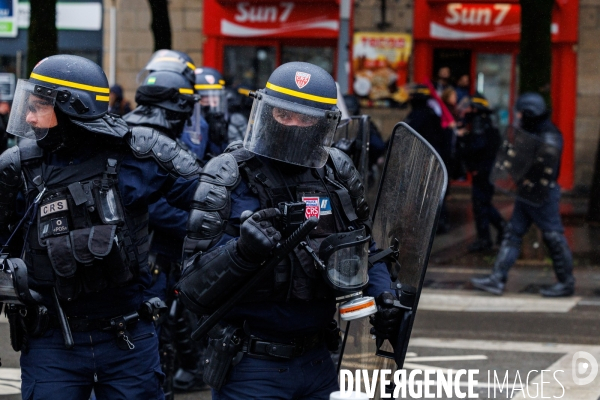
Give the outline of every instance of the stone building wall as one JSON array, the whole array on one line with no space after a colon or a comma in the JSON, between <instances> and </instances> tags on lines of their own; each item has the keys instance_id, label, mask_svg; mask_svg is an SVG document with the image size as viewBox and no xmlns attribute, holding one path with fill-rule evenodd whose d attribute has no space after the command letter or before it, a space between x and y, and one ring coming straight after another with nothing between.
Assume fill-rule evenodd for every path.
<instances>
[{"instance_id":1,"label":"stone building wall","mask_svg":"<svg viewBox=\"0 0 600 400\"><path fill-rule=\"evenodd\" d=\"M139 71L145 66L153 52L154 41L150 26L151 18L148 0L104 0L104 17L103 68L109 76L110 64L110 7L114 4L117 10L117 39L116 82L123 86L125 93L125 98L133 102L137 86L136 77ZM197 65L202 65L202 18L203 0L169 0L169 6L170 21L172 32L172 48L188 53Z\"/></svg>"},{"instance_id":2,"label":"stone building wall","mask_svg":"<svg viewBox=\"0 0 600 400\"><path fill-rule=\"evenodd\" d=\"M578 58L577 83L577 109L575 125L575 189L586 191L590 187L598 144L600 129L600 40L600 0L580 0L579 43L577 47Z\"/></svg>"}]
</instances>

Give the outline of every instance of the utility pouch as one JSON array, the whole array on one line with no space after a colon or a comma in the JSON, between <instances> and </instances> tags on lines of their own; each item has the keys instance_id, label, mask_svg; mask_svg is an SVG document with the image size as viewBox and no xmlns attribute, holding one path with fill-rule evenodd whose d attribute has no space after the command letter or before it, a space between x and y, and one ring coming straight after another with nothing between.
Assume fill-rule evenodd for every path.
<instances>
[{"instance_id":1,"label":"utility pouch","mask_svg":"<svg viewBox=\"0 0 600 400\"><path fill-rule=\"evenodd\" d=\"M103 274L102 268L98 265L93 263L95 259L89 248L89 241L91 228L86 228L75 230L70 232L70 237L73 248L73 254L75 259L80 263L79 267L82 279L84 289L87 293L100 291L107 287L107 282Z\"/></svg>"},{"instance_id":2,"label":"utility pouch","mask_svg":"<svg viewBox=\"0 0 600 400\"><path fill-rule=\"evenodd\" d=\"M208 334L208 346L204 354L204 369L203 378L205 383L213 389L218 391L225 383L232 367L238 364L242 357L242 341L241 336L242 330L237 327L229 325L225 326L218 324L210 330Z\"/></svg>"},{"instance_id":3,"label":"utility pouch","mask_svg":"<svg viewBox=\"0 0 600 400\"><path fill-rule=\"evenodd\" d=\"M63 299L70 301L77 297L81 290L81 284L79 279L75 275L77 268L77 264L74 257L69 235L60 235L62 236L51 237L46 240L48 255L52 266L56 276L55 285L58 296Z\"/></svg>"},{"instance_id":4,"label":"utility pouch","mask_svg":"<svg viewBox=\"0 0 600 400\"><path fill-rule=\"evenodd\" d=\"M14 351L18 352L25 349L24 342L26 332L25 328L24 319L21 313L24 308L20 306L13 304L5 304L5 314L7 318L9 323L10 335L10 340L11 346Z\"/></svg>"},{"instance_id":5,"label":"utility pouch","mask_svg":"<svg viewBox=\"0 0 600 400\"><path fill-rule=\"evenodd\" d=\"M114 225L97 225L92 228L90 233L89 246L90 252L97 258L103 260L102 264L104 268L105 274L109 280L118 285L123 284L133 278L133 276L120 250L116 232L118 226Z\"/></svg>"}]
</instances>

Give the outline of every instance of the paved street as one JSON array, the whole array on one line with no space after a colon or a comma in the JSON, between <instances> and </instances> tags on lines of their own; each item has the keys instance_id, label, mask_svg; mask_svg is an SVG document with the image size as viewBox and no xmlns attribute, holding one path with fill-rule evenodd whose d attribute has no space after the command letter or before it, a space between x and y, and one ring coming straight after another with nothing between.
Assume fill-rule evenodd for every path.
<instances>
[{"instance_id":1,"label":"paved street","mask_svg":"<svg viewBox=\"0 0 600 400\"><path fill-rule=\"evenodd\" d=\"M566 227L566 233L576 261L575 273L577 281L576 297L560 299L545 299L536 294L539 287L555 282L553 272L537 232L533 230L526 236L521 257L511 272L505 295L498 297L474 290L468 280L472 276L489 272L495 256L495 251L474 255L468 254L466 248L473 239L474 231L467 191L460 190L450 196L449 205L453 230L436 238L406 363L406 369L441 369L445 371L463 369L479 369L475 391L481 399L496 398L542 398L541 387L545 398L554 396L569 400L597 400L600 396L600 376L588 385L578 386L573 381L573 358L576 352L586 351L600 361L600 251L597 245L600 234L600 229L586 225L583 220L585 202L578 199L564 199L561 207ZM18 355L11 350L8 341L8 325L0 321L0 335L6 339L1 342L0 400L18 399L20 380ZM176 395L177 400L210 399L208 391ZM504 216L510 216L510 199L501 199L497 202ZM542 370L558 371L555 379L551 374L540 375Z\"/></svg>"}]
</instances>

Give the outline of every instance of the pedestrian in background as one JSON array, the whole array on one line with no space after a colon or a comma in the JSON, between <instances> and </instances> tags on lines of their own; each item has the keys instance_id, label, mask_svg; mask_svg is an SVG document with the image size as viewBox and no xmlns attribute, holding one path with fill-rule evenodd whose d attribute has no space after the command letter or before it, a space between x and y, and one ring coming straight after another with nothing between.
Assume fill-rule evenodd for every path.
<instances>
[{"instance_id":1,"label":"pedestrian in background","mask_svg":"<svg viewBox=\"0 0 600 400\"><path fill-rule=\"evenodd\" d=\"M109 100L109 113L118 115L122 116L128 113L132 110L130 102L124 99L123 94L123 90L121 86L117 84L110 87Z\"/></svg>"}]
</instances>

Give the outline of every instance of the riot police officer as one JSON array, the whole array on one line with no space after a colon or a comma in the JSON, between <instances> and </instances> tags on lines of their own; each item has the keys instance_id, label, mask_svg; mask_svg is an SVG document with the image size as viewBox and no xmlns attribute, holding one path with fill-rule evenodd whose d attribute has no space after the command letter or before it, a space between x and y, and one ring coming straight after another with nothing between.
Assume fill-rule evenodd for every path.
<instances>
[{"instance_id":1,"label":"riot police officer","mask_svg":"<svg viewBox=\"0 0 600 400\"><path fill-rule=\"evenodd\" d=\"M228 144L234 141L243 139L248 121L246 117L240 112L230 112L228 105L228 92L225 88L225 82L220 72L213 68L207 67L202 67L195 70L196 78L195 87L196 91L200 96L200 103L203 116L209 124L209 136L210 140L209 151L214 156L218 155L226 148Z\"/></svg>"},{"instance_id":2,"label":"riot police officer","mask_svg":"<svg viewBox=\"0 0 600 400\"><path fill-rule=\"evenodd\" d=\"M6 151L0 157L0 183L3 189L1 224L3 238L13 235L7 248L14 263L26 268L29 287L39 294L37 303L11 314L11 341L15 350L21 350L22 386L23 398L34 399L64 398L77 399L88 398L93 388L98 399L164 399L161 384L163 374L160 367L155 329L152 320L158 315L142 307L143 292L150 282L147 260L149 247L148 226L148 205L163 195L171 204L184 208L188 206L197 185L198 166L192 157L169 138L161 137L152 129L128 128L123 119L107 114L109 88L107 78L99 66L85 58L69 55L55 55L42 60L34 68L29 79L18 81L8 132L22 138L17 146Z\"/></svg>"},{"instance_id":3,"label":"riot police officer","mask_svg":"<svg viewBox=\"0 0 600 400\"><path fill-rule=\"evenodd\" d=\"M541 295L549 297L571 296L574 292L574 284L572 255L565 237L559 211L560 188L557 182L563 145L562 135L558 129L550 120L550 114L541 95L534 93L524 93L518 98L515 106L517 121L526 138L533 135L530 139L520 141L522 147L509 148L508 152L510 157L534 160L528 169L519 173L517 196L512 214L491 275L481 278L472 278L471 281L476 288L498 295L502 295L509 270L515 262L519 254L523 236L533 222L541 230L544 242L548 248L558 282L549 288L540 290ZM525 145L528 141L534 144L530 147ZM534 154L529 154L529 149L533 149ZM527 165L527 161L521 164Z\"/></svg>"},{"instance_id":4,"label":"riot police officer","mask_svg":"<svg viewBox=\"0 0 600 400\"><path fill-rule=\"evenodd\" d=\"M491 202L494 192L494 186L489 180L494 163L495 157L501 142L499 131L494 125L492 120L488 102L483 95L476 93L470 100L469 110L464 117L464 127L458 131L460 137L458 142L460 155L472 177L472 203L477 235L476 241L469 246L469 252L476 252L491 249L492 245L489 225L492 224L497 230L497 240L499 245L503 236L505 223L503 218Z\"/></svg>"},{"instance_id":5,"label":"riot police officer","mask_svg":"<svg viewBox=\"0 0 600 400\"><path fill-rule=\"evenodd\" d=\"M340 115L336 105L337 90L333 78L322 68L303 62L291 62L278 67L270 76L265 88L256 92L250 123L243 144L233 144L224 154L209 161L203 170L188 224L188 241L201 251L189 260L178 284L181 298L190 309L199 314L209 314L238 289L259 268L290 228L288 211L298 203L307 205L300 217L319 216L319 224L307 238L305 246L295 248L264 282L230 311L222 322L225 332L235 332L236 340L223 342L211 339L206 353L204 377L213 389L213 398L228 399L271 397L325 399L338 387L336 372L325 343L337 344L339 336L326 334L336 308L335 296L353 283L354 292L363 288L377 299L382 308L375 316L373 323L378 334L386 337L398 330L403 312L391 306L390 278L384 264L378 263L366 273L366 259L369 242L369 211L360 177L348 156L330 146ZM237 351L239 363L230 370L230 364ZM316 258L324 268L315 268ZM346 260L345 268L335 261Z\"/></svg>"},{"instance_id":6,"label":"riot police officer","mask_svg":"<svg viewBox=\"0 0 600 400\"><path fill-rule=\"evenodd\" d=\"M176 298L172 289L179 276L182 243L185 236L188 212L169 205L166 200L161 199L149 206L152 241L150 254L153 279L151 287L147 291L144 297L149 298L157 296L166 302L170 309L174 310L159 331L163 369L166 375L165 392L167 398L172 398L172 386L179 390L189 390L202 379L197 364L198 346L192 343L189 338L190 332L188 318L183 307L171 307ZM194 92L193 84L186 75L175 71L184 67L176 65L181 62L176 59L171 61L167 60L152 68L164 68L173 64L169 69L150 72L136 92L137 108L122 118L131 126L141 126L155 129L159 133L174 140L194 158L200 159L204 158L205 144L200 140L195 140L195 125L200 124L200 129L206 134L208 127L203 118L198 113L198 97ZM179 367L174 371L175 363ZM194 121L190 122L191 117L195 117Z\"/></svg>"}]
</instances>

